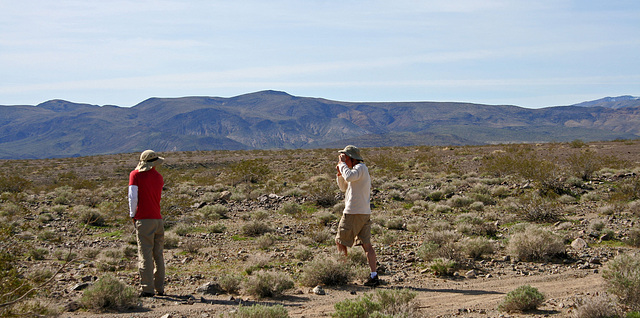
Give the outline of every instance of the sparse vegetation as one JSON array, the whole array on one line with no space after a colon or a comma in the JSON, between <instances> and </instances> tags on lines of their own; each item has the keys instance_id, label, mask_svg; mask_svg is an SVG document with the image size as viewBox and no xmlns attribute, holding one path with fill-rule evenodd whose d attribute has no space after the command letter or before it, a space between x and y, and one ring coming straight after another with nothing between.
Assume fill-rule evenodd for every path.
<instances>
[{"instance_id":1,"label":"sparse vegetation","mask_svg":"<svg viewBox=\"0 0 640 318\"><path fill-rule=\"evenodd\" d=\"M611 293L627 308L632 308L633 281L630 261L613 260L617 254L630 255L640 244L640 232L636 225L640 212L640 168L636 163L640 150L637 141L601 143L586 142L466 147L390 147L365 149L372 180L372 241L378 253L379 273L389 287L410 286L415 282L428 285L433 276L444 276L438 282L455 289L454 283L473 284L473 274L484 281L505 277L522 277L604 269L618 293ZM287 273L278 279L301 287L293 293L306 292L318 285L343 291L363 282L369 269L361 247L352 247L346 259L333 259L335 230L344 206L342 194L335 185L335 149L310 149L306 150L176 152L166 155L167 163L159 168L166 181L161 206L165 224L165 252L168 285L187 295L211 276L225 293L259 298L292 293L288 287L269 292L262 282L274 280L265 273ZM94 157L4 161L0 167L0 275L0 302L13 301L31 288L47 281L59 265L69 260L69 270L56 275L56 283L31 292L18 302L0 311L25 314L41 312L37 304L78 302L83 292L71 290L82 279L92 282L105 272L135 288L138 280L135 236L127 213L126 176L138 160L136 155L125 154ZM569 244L579 237L588 247L573 247ZM77 234L85 225L88 233L81 237ZM19 169L21 178L9 177Z\"/></svg>"}]
</instances>

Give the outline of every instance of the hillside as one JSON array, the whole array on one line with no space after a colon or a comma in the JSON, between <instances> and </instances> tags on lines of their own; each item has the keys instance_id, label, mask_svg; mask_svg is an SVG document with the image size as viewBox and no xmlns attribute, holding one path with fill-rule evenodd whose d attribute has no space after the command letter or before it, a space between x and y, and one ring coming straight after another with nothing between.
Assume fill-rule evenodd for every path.
<instances>
[{"instance_id":1,"label":"hillside","mask_svg":"<svg viewBox=\"0 0 640 318\"><path fill-rule=\"evenodd\" d=\"M624 139L635 139L640 133L640 106L637 102L623 107L589 107L573 106L530 109L514 106L443 102L424 102L362 103L334 101L318 98L299 97L276 91L264 91L228 98L208 97L150 98L131 108L79 104L61 100L53 100L34 106L0 106L0 159L27 159L82 156L134 152L150 148L162 151L269 149L319 148L355 143L365 146L428 145L476 145L506 143L566 141L578 139L585 141Z\"/></svg>"}]
</instances>

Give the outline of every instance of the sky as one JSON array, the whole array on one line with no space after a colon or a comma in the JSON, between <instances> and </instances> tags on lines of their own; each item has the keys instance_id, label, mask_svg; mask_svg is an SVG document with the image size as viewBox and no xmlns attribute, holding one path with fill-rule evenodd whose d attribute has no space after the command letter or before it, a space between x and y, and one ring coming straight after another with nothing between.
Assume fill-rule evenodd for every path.
<instances>
[{"instance_id":1,"label":"sky","mask_svg":"<svg viewBox=\"0 0 640 318\"><path fill-rule=\"evenodd\" d=\"M230 97L263 90L285 91L291 95L354 102L446 101L518 106L532 108L568 105L610 96L640 95L640 1L634 0L421 0L246 0L227 1L209 0L20 0L0 0L0 105L34 105L54 99L98 105L133 106L151 97L213 96Z\"/></svg>"}]
</instances>

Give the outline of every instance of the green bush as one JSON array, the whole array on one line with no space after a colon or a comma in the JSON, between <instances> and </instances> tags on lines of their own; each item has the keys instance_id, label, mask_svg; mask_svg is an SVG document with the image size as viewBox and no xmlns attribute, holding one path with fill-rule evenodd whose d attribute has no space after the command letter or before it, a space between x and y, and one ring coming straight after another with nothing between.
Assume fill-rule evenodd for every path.
<instances>
[{"instance_id":1,"label":"green bush","mask_svg":"<svg viewBox=\"0 0 640 318\"><path fill-rule=\"evenodd\" d=\"M448 276L452 275L458 265L455 261L447 259L437 258L432 261L429 265L429 267L433 273L437 276Z\"/></svg>"},{"instance_id":2,"label":"green bush","mask_svg":"<svg viewBox=\"0 0 640 318\"><path fill-rule=\"evenodd\" d=\"M500 311L509 312L523 312L537 309L545 300L545 296L535 288L528 285L524 285L519 287L515 290L508 293L498 308Z\"/></svg>"},{"instance_id":3,"label":"green bush","mask_svg":"<svg viewBox=\"0 0 640 318\"><path fill-rule=\"evenodd\" d=\"M331 315L336 318L358 318L381 317L412 317L417 316L416 307L413 301L417 293L405 289L391 290L384 290L378 289L372 294L367 294L354 300L345 300L335 304L334 307L337 311Z\"/></svg>"},{"instance_id":4,"label":"green bush","mask_svg":"<svg viewBox=\"0 0 640 318\"><path fill-rule=\"evenodd\" d=\"M85 290L80 300L80 303L84 308L95 311L100 311L113 310L120 311L133 308L137 305L138 298L136 290L132 287L126 285L113 276L109 275L105 275L99 279L96 283Z\"/></svg>"},{"instance_id":5,"label":"green bush","mask_svg":"<svg viewBox=\"0 0 640 318\"><path fill-rule=\"evenodd\" d=\"M284 306L280 305L269 306L265 305L258 305L247 306L240 306L237 311L230 314L226 317L233 318L289 318L288 311L287 311Z\"/></svg>"},{"instance_id":6,"label":"green bush","mask_svg":"<svg viewBox=\"0 0 640 318\"><path fill-rule=\"evenodd\" d=\"M285 274L281 272L269 271L260 270L248 278L244 285L244 290L246 294L261 298L277 297L282 295L286 291L292 289L294 286L294 282Z\"/></svg>"},{"instance_id":7,"label":"green bush","mask_svg":"<svg viewBox=\"0 0 640 318\"><path fill-rule=\"evenodd\" d=\"M603 276L609 288L610 293L618 297L619 301L635 310L640 310L640 256L634 255L623 254L608 263L608 267L603 272Z\"/></svg>"}]
</instances>

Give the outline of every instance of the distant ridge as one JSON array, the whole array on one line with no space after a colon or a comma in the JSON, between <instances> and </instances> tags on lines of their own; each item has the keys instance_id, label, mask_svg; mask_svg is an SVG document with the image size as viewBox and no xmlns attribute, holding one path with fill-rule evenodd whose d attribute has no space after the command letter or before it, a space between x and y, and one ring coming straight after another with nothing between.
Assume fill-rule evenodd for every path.
<instances>
[{"instance_id":1,"label":"distant ridge","mask_svg":"<svg viewBox=\"0 0 640 318\"><path fill-rule=\"evenodd\" d=\"M48 101L35 106L0 106L0 159L24 159L81 156L135 152L151 149L161 152L174 151L211 150L322 148L327 147L340 148L347 144L356 144L364 147L426 145L477 145L497 143L548 142L580 139L584 141L623 139L636 139L640 134L640 100L632 96L611 97L569 106L529 109L516 106L445 102L344 102L325 99L293 96L285 92L275 91L261 91L228 98L203 96L172 98L150 98L133 107L101 106L57 100Z\"/></svg>"},{"instance_id":2,"label":"distant ridge","mask_svg":"<svg viewBox=\"0 0 640 318\"><path fill-rule=\"evenodd\" d=\"M607 97L600 99L592 101L582 102L573 106L588 107L604 107L616 109L630 107L640 107L640 97L636 97L628 95L616 97Z\"/></svg>"}]
</instances>

